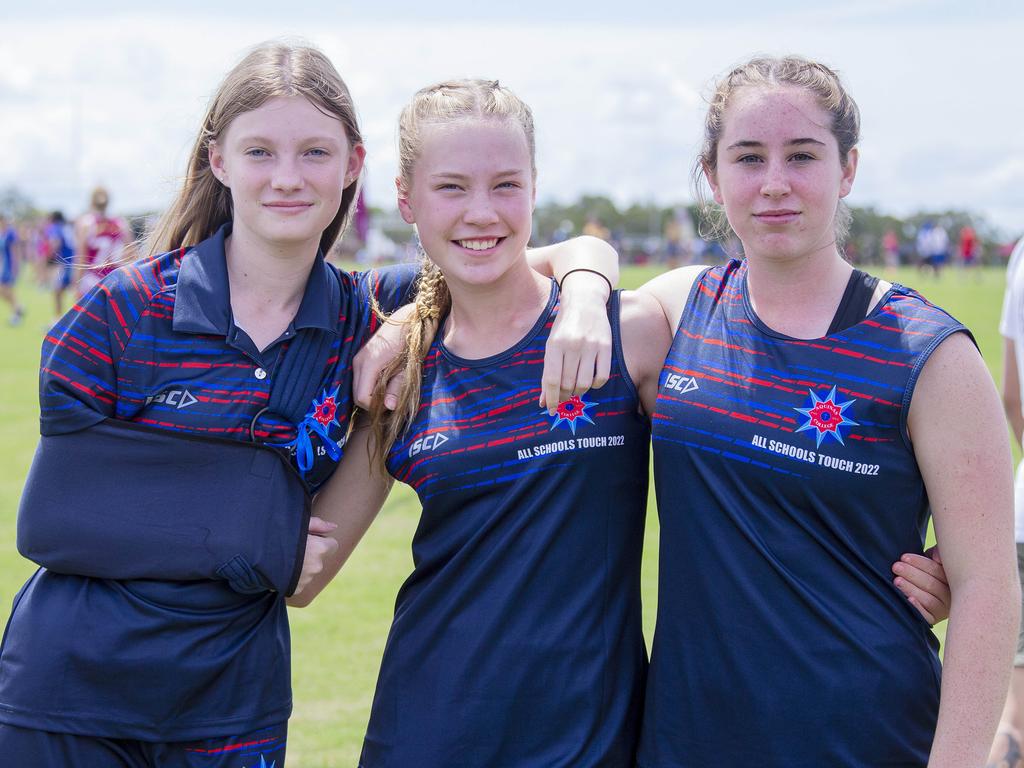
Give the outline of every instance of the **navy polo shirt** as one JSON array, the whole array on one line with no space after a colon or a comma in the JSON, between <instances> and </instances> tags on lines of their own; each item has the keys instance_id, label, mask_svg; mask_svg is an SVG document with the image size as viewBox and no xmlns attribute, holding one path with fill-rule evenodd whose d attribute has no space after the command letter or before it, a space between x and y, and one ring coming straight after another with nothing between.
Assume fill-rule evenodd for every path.
<instances>
[{"instance_id":1,"label":"navy polo shirt","mask_svg":"<svg viewBox=\"0 0 1024 768\"><path fill-rule=\"evenodd\" d=\"M145 259L119 269L83 298L44 338L40 385L41 431L45 436L83 429L109 417L171 430L235 439L285 443L294 438L294 426L270 414L252 420L268 404L270 392L291 339L314 328L335 332L334 348L328 364L334 368L310 407L334 416L324 424L331 439L343 442L351 410L351 360L360 345L376 327L368 296L373 294L386 312L406 301L416 274L415 265L403 265L356 274L340 273L317 254L295 319L278 339L261 352L232 318L224 244L230 233L230 223L197 246ZM306 480L315 488L328 477L335 463L320 453ZM341 291L332 290L331 281L340 283Z\"/></svg>"},{"instance_id":2,"label":"navy polo shirt","mask_svg":"<svg viewBox=\"0 0 1024 768\"><path fill-rule=\"evenodd\" d=\"M0 722L50 731L152 741L183 741L243 733L285 721L291 710L288 616L280 591L238 592L222 579L175 581L168 578L109 579L62 573L40 568L18 594L0 652ZM116 270L83 298L45 337L40 375L41 429L44 437L85 430L109 418L177 432L249 441L253 419L266 405L290 343L299 335L322 327L336 334L320 391L312 404L331 440L343 441L350 414L351 357L375 325L368 298L373 294L386 311L401 303L417 272L412 264L359 275L340 273L318 256L312 267L300 309L281 337L261 352L231 317L224 249L228 226L197 246L145 259ZM80 493L96 495L109 504L126 504L121 483L140 496L148 490L141 469L153 470L140 456L119 471L115 460L101 478L84 478ZM267 417L255 425L255 439L271 442L290 439L295 428ZM305 482L314 490L337 465L319 451ZM237 469L223 486L214 486L202 499L217 513L216 494L247 478ZM173 464L166 468L187 483L199 480ZM62 494L74 473L53 478ZM174 506L167 509L167 529L174 530ZM75 506L75 493L68 492L68 505ZM160 527L153 536L169 535Z\"/></svg>"}]
</instances>

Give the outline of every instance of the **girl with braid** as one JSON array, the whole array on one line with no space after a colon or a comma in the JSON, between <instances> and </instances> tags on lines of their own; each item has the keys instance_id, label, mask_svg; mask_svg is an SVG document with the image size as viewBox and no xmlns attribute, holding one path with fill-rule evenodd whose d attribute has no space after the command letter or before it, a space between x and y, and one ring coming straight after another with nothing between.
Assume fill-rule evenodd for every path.
<instances>
[{"instance_id":1,"label":"girl with braid","mask_svg":"<svg viewBox=\"0 0 1024 768\"><path fill-rule=\"evenodd\" d=\"M535 194L534 131L530 108L496 81L470 80L443 83L420 90L400 116L398 198L402 218L416 227L426 254L403 353L384 375L405 374L392 411L384 406L385 384L377 384L372 409L379 459L391 475L415 488L424 509L412 546L414 567L398 596L360 762L362 768L477 766L633 766L640 731L647 663L641 628L640 564L646 504L650 423L659 418L659 380L664 391L690 391L674 369L662 370L672 337L656 291L614 293L607 307L613 342L608 382L539 411L537 401L543 344L562 309L560 286L531 269L525 258ZM932 619L943 616L941 569L920 555L908 557L903 587ZM662 514L697 514L684 487L675 499L662 498ZM692 587L683 582L662 588L665 601L683 597ZM698 662L713 667L733 661L708 653ZM662 546L663 563L678 557L672 547ZM692 272L679 272L674 280L692 280ZM697 629L709 619L693 615ZM669 683L685 689L684 678Z\"/></svg>"}]
</instances>

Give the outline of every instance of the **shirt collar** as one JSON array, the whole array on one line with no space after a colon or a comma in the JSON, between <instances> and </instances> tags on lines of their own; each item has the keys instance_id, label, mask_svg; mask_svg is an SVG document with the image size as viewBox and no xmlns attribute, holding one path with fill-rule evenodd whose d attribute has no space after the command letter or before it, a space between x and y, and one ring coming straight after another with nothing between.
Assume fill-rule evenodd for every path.
<instances>
[{"instance_id":1,"label":"shirt collar","mask_svg":"<svg viewBox=\"0 0 1024 768\"><path fill-rule=\"evenodd\" d=\"M231 222L226 222L213 235L187 251L182 257L178 276L172 325L175 331L190 333L229 335L231 322L230 299L225 253L225 241L231 232ZM318 252L307 282L302 300L293 322L294 328L320 328L335 332L340 311L340 284L331 267L325 260L322 253Z\"/></svg>"}]
</instances>

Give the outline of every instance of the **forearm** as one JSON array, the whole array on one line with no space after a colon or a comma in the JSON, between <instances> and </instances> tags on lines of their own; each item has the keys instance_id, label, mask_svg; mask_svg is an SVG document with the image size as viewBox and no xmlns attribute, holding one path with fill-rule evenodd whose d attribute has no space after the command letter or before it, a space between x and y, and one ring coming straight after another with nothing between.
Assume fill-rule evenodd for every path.
<instances>
[{"instance_id":1,"label":"forearm","mask_svg":"<svg viewBox=\"0 0 1024 768\"><path fill-rule=\"evenodd\" d=\"M990 747L1005 699L1016 641L1020 608L1020 588L1015 573L1005 573L995 576L973 576L964 583L953 587L951 609L945 645L941 700L937 726L928 768L963 768L983 765Z\"/></svg>"},{"instance_id":2,"label":"forearm","mask_svg":"<svg viewBox=\"0 0 1024 768\"><path fill-rule=\"evenodd\" d=\"M588 236L582 236L561 243L527 250L527 257L531 266L543 274L554 277L561 286L568 273L578 270L593 270L606 277L612 287L618 286L619 277L619 261L617 252L607 243L599 238ZM602 279L596 275L589 275L592 279L607 287ZM574 275L571 282L586 278L584 274Z\"/></svg>"},{"instance_id":3,"label":"forearm","mask_svg":"<svg viewBox=\"0 0 1024 768\"><path fill-rule=\"evenodd\" d=\"M288 599L288 606L305 608L326 587L343 566L376 517L385 502L393 481L391 477L370 466L371 436L368 426L354 431L350 437L342 463L313 503L313 515L338 527L326 535L338 542L338 547L323 563L323 567L299 592Z\"/></svg>"}]
</instances>

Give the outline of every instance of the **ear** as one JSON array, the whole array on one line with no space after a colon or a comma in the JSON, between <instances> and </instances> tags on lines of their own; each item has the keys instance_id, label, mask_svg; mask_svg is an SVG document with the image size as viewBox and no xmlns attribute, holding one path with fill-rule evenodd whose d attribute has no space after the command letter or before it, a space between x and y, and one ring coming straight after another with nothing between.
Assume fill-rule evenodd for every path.
<instances>
[{"instance_id":1,"label":"ear","mask_svg":"<svg viewBox=\"0 0 1024 768\"><path fill-rule=\"evenodd\" d=\"M704 176L708 183L712 191L713 198L716 203L720 205L724 205L723 198L717 180L717 172L709 167L706 163L702 163L702 169Z\"/></svg>"},{"instance_id":2,"label":"ear","mask_svg":"<svg viewBox=\"0 0 1024 768\"><path fill-rule=\"evenodd\" d=\"M409 199L409 193L400 177L396 177L395 182L397 193L397 200L399 211L404 221L408 224L415 224L415 214Z\"/></svg>"},{"instance_id":3,"label":"ear","mask_svg":"<svg viewBox=\"0 0 1024 768\"><path fill-rule=\"evenodd\" d=\"M208 159L211 170L213 174L225 187L230 188L227 172L224 166L224 157L215 139L211 140L208 145Z\"/></svg>"},{"instance_id":4,"label":"ear","mask_svg":"<svg viewBox=\"0 0 1024 768\"><path fill-rule=\"evenodd\" d=\"M345 186L346 188L357 181L363 168L365 159L366 152L365 147L361 144L357 144L350 149L345 176Z\"/></svg>"},{"instance_id":5,"label":"ear","mask_svg":"<svg viewBox=\"0 0 1024 768\"><path fill-rule=\"evenodd\" d=\"M855 177L859 155L858 148L854 147L848 152L846 165L842 169L842 176L840 184L839 197L844 198L850 193Z\"/></svg>"}]
</instances>

